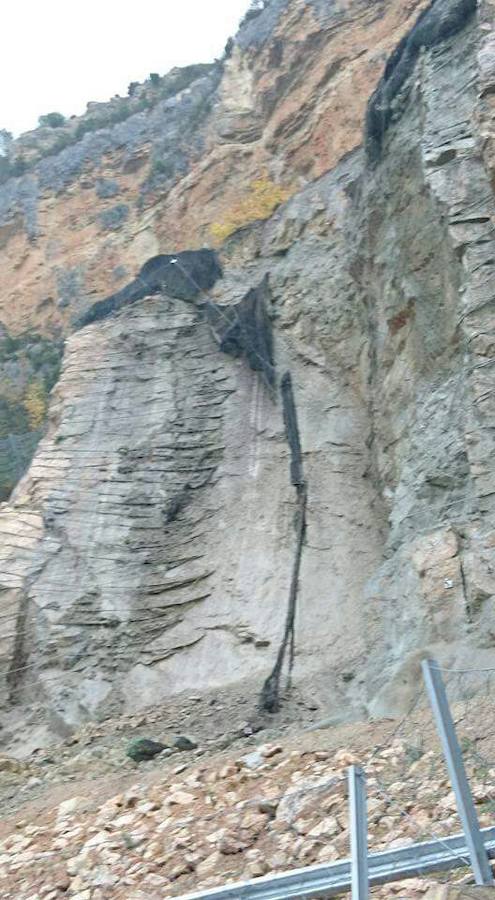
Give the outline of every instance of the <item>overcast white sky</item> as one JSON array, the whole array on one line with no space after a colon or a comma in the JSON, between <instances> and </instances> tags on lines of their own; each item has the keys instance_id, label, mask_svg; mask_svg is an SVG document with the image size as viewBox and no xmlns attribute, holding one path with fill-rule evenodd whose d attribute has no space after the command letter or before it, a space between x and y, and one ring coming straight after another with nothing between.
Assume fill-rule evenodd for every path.
<instances>
[{"instance_id":1,"label":"overcast white sky","mask_svg":"<svg viewBox=\"0 0 495 900\"><path fill-rule=\"evenodd\" d=\"M221 55L228 37L235 32L240 19L249 6L249 0L85 0L84 4L63 0L11 0L2 6L2 42L0 48L0 126L16 134L36 127L38 116L55 110L68 116L82 113L89 100L105 100L117 94L125 97L129 81L142 81L153 71L163 74L174 66L209 61Z\"/></svg>"}]
</instances>

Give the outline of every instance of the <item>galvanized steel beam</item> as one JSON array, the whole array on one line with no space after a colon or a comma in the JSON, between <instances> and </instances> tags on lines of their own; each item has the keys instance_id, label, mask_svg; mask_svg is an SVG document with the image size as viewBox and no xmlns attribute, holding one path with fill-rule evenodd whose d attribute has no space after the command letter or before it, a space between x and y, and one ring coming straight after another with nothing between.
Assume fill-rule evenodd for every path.
<instances>
[{"instance_id":1,"label":"galvanized steel beam","mask_svg":"<svg viewBox=\"0 0 495 900\"><path fill-rule=\"evenodd\" d=\"M351 860L346 860L333 863L314 866L244 882L184 895L176 900L293 900L306 898L331 897L351 890ZM455 868L469 865L469 851L463 833L453 836L368 855L369 885L379 885L437 871L445 871ZM490 857L495 857L495 828L486 828L481 831L485 848Z\"/></svg>"}]
</instances>

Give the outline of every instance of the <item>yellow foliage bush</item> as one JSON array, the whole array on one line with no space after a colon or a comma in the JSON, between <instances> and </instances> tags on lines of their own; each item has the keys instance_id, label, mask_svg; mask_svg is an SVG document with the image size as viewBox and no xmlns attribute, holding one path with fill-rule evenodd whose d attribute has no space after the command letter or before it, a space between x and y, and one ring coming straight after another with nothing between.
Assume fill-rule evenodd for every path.
<instances>
[{"instance_id":1,"label":"yellow foliage bush","mask_svg":"<svg viewBox=\"0 0 495 900\"><path fill-rule=\"evenodd\" d=\"M291 194L290 190L274 183L267 175L250 183L248 193L243 197L228 211L225 219L221 222L213 223L210 228L211 234L217 243L221 243L237 230L258 220L263 220L269 218L278 206L289 198Z\"/></svg>"},{"instance_id":2,"label":"yellow foliage bush","mask_svg":"<svg viewBox=\"0 0 495 900\"><path fill-rule=\"evenodd\" d=\"M43 384L38 381L33 381L28 386L24 395L23 404L28 416L29 425L34 430L39 428L43 423L45 418L47 407L47 402L46 391Z\"/></svg>"}]
</instances>

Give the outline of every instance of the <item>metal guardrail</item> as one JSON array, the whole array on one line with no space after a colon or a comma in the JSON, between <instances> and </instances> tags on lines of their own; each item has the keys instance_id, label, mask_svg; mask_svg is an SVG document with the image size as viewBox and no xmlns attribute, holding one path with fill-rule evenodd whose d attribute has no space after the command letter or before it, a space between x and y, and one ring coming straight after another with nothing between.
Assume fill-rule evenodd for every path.
<instances>
[{"instance_id":1,"label":"metal guardrail","mask_svg":"<svg viewBox=\"0 0 495 900\"><path fill-rule=\"evenodd\" d=\"M369 900L368 842L367 801L367 789L365 772L359 767L352 764L348 770L349 814L350 845L351 851L351 874L352 896L353 900Z\"/></svg>"},{"instance_id":2,"label":"metal guardrail","mask_svg":"<svg viewBox=\"0 0 495 900\"><path fill-rule=\"evenodd\" d=\"M456 805L465 836L475 880L477 885L494 885L491 868L484 844L473 798L464 765L463 758L440 669L434 660L424 660L422 666L425 682L442 747L452 786L456 799Z\"/></svg>"},{"instance_id":3,"label":"metal guardrail","mask_svg":"<svg viewBox=\"0 0 495 900\"><path fill-rule=\"evenodd\" d=\"M289 900L293 898L306 898L329 897L351 890L351 860L344 860L338 862L309 867L185 895L176 900ZM379 885L436 871L443 871L469 865L469 851L464 834L453 836L383 852L369 853L368 858L370 885ZM495 857L495 827L481 830L485 847L490 857Z\"/></svg>"}]
</instances>

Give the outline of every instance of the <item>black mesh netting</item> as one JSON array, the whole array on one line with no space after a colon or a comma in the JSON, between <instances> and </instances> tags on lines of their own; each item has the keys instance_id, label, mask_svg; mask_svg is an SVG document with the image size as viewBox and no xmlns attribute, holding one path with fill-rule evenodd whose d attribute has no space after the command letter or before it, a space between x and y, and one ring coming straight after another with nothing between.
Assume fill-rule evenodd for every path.
<instances>
[{"instance_id":1,"label":"black mesh netting","mask_svg":"<svg viewBox=\"0 0 495 900\"><path fill-rule=\"evenodd\" d=\"M274 362L272 325L268 310L271 296L267 277L258 286L251 289L238 304L231 306L219 306L211 302L206 305L207 318L222 351L234 356L244 356L253 370L261 373L266 383L273 389L276 375Z\"/></svg>"},{"instance_id":2,"label":"black mesh netting","mask_svg":"<svg viewBox=\"0 0 495 900\"><path fill-rule=\"evenodd\" d=\"M393 116L397 114L395 100L412 72L421 49L432 47L453 36L461 30L475 13L477 8L477 0L432 0L431 4L420 14L414 26L402 39L388 60L384 73L368 104L366 116L365 141L368 159L373 163L379 159L385 134Z\"/></svg>"},{"instance_id":3,"label":"black mesh netting","mask_svg":"<svg viewBox=\"0 0 495 900\"><path fill-rule=\"evenodd\" d=\"M128 304L133 303L145 297L162 291L175 298L188 301L196 300L203 292L212 288L218 279L223 275L215 252L208 249L201 249L196 251L186 251L173 255L160 255L152 258L145 263L136 278L121 290L110 296L93 304L76 322L76 327L79 328L104 318Z\"/></svg>"}]
</instances>

